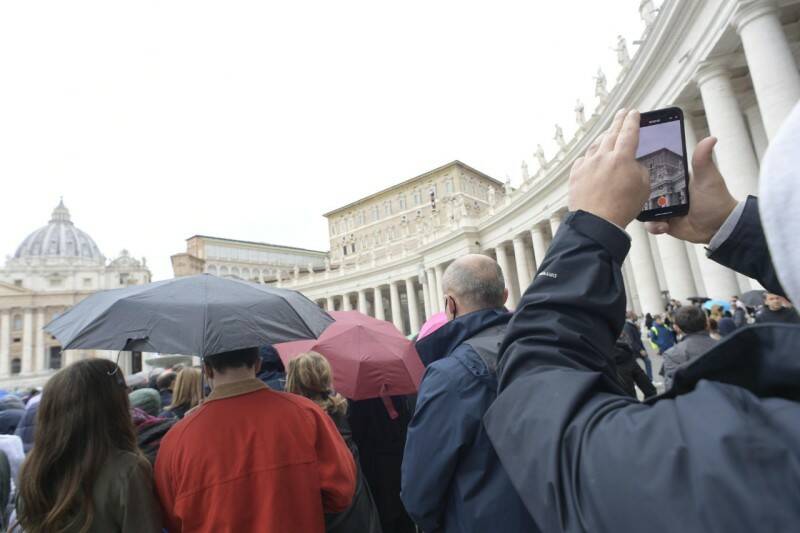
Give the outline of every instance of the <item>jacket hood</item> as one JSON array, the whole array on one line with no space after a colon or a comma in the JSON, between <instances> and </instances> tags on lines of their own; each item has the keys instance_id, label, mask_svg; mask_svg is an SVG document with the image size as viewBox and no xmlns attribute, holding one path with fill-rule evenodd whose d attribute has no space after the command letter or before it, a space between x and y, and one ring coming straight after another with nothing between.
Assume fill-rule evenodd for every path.
<instances>
[{"instance_id":1,"label":"jacket hood","mask_svg":"<svg viewBox=\"0 0 800 533\"><path fill-rule=\"evenodd\" d=\"M797 207L800 202L800 125L800 103L794 108L770 144L762 164L759 193L759 208L761 220L775 270L788 298L793 302L800 303L800 249L797 245L797 236L800 231L800 212Z\"/></svg>"},{"instance_id":2,"label":"jacket hood","mask_svg":"<svg viewBox=\"0 0 800 533\"><path fill-rule=\"evenodd\" d=\"M423 363L427 367L432 363L447 356L466 340L474 336L487 328L508 323L513 314L501 307L500 309L484 309L461 316L445 324L429 335L420 340L416 344L417 351Z\"/></svg>"}]
</instances>

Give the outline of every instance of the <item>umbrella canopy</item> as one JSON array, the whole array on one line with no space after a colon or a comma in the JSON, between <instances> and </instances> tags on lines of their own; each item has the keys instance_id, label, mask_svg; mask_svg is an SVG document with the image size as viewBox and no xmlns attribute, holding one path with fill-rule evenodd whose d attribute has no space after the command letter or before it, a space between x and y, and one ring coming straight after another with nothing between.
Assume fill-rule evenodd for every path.
<instances>
[{"instance_id":1,"label":"umbrella canopy","mask_svg":"<svg viewBox=\"0 0 800 533\"><path fill-rule=\"evenodd\" d=\"M131 350L203 356L233 350L301 339L316 338L333 320L317 305L296 291L269 287L245 281L200 274L147 284L95 293L50 322L44 329L56 337L65 349L88 349Z\"/></svg>"},{"instance_id":2,"label":"umbrella canopy","mask_svg":"<svg viewBox=\"0 0 800 533\"><path fill-rule=\"evenodd\" d=\"M731 311L731 306L730 302L723 300L708 300L703 304L703 308L711 310L715 306L719 306L725 311Z\"/></svg>"},{"instance_id":3,"label":"umbrella canopy","mask_svg":"<svg viewBox=\"0 0 800 533\"><path fill-rule=\"evenodd\" d=\"M443 312L437 312L430 316L426 322L422 326L418 335L417 340L420 340L435 331L448 322L447 315Z\"/></svg>"},{"instance_id":4,"label":"umbrella canopy","mask_svg":"<svg viewBox=\"0 0 800 533\"><path fill-rule=\"evenodd\" d=\"M416 392L424 372L424 368L413 344L407 339L390 323L372 318L357 312L332 312L335 322L325 330L318 340L277 344L275 347L284 364L288 368L289 361L304 352L312 350L322 354L330 363L333 370L335 390L350 399L355 400L411 394Z\"/></svg>"},{"instance_id":5,"label":"umbrella canopy","mask_svg":"<svg viewBox=\"0 0 800 533\"><path fill-rule=\"evenodd\" d=\"M740 297L740 301L749 307L758 307L764 303L765 290L753 290L746 292Z\"/></svg>"}]
</instances>

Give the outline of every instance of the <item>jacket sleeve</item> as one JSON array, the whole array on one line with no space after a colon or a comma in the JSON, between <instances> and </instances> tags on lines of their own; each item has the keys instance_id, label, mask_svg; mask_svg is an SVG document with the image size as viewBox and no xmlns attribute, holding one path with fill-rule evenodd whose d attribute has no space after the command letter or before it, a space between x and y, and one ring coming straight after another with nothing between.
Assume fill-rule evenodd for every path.
<instances>
[{"instance_id":1,"label":"jacket sleeve","mask_svg":"<svg viewBox=\"0 0 800 533\"><path fill-rule=\"evenodd\" d=\"M174 514L176 497L173 476L173 472L171 439L175 436L174 432L169 432L162 438L156 458L154 469L155 486L164 522L165 528L171 533L179 533L183 530L181 520Z\"/></svg>"},{"instance_id":2,"label":"jacket sleeve","mask_svg":"<svg viewBox=\"0 0 800 533\"><path fill-rule=\"evenodd\" d=\"M131 469L126 480L127 486L121 488L121 496L120 503L122 508L121 525L120 533L158 533L162 531L162 524L158 501L155 497L152 472L150 465L145 458L141 457Z\"/></svg>"},{"instance_id":3,"label":"jacket sleeve","mask_svg":"<svg viewBox=\"0 0 800 533\"><path fill-rule=\"evenodd\" d=\"M350 451L331 418L319 408L315 408L313 412L316 419L317 429L316 451L323 505L323 510L327 513L335 513L345 511L352 502L356 485L356 469L354 460Z\"/></svg>"},{"instance_id":4,"label":"jacket sleeve","mask_svg":"<svg viewBox=\"0 0 800 533\"><path fill-rule=\"evenodd\" d=\"M635 383L646 399L657 394L657 390L644 371L635 360L634 362L632 376Z\"/></svg>"},{"instance_id":5,"label":"jacket sleeve","mask_svg":"<svg viewBox=\"0 0 800 533\"><path fill-rule=\"evenodd\" d=\"M784 296L786 295L777 277L761 223L757 198L749 196L743 210L732 232L720 245L713 249L709 249L708 257L716 262L754 279L761 283L770 292Z\"/></svg>"},{"instance_id":6,"label":"jacket sleeve","mask_svg":"<svg viewBox=\"0 0 800 533\"><path fill-rule=\"evenodd\" d=\"M673 376L676 370L681 364L677 359L676 353L677 345L676 346L664 352L663 356L662 367L665 390L669 390L672 384Z\"/></svg>"},{"instance_id":7,"label":"jacket sleeve","mask_svg":"<svg viewBox=\"0 0 800 533\"><path fill-rule=\"evenodd\" d=\"M470 405L474 395L460 395L454 377L434 363L427 369L420 386L415 413L408 428L401 473L401 498L409 515L426 533L432 533L442 530L447 494L457 466L459 455L467 440L480 426L479 416L464 417L458 415L465 412L480 413L480 408Z\"/></svg>"}]
</instances>

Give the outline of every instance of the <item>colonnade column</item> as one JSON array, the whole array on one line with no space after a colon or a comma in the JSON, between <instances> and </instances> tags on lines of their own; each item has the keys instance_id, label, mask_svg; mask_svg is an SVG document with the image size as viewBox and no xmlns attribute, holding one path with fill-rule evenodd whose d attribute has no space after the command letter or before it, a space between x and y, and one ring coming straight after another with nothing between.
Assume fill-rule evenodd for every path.
<instances>
[{"instance_id":1,"label":"colonnade column","mask_svg":"<svg viewBox=\"0 0 800 533\"><path fill-rule=\"evenodd\" d=\"M379 285L373 289L373 294L374 302L375 318L379 320L385 320L385 311L383 303L382 295L382 291Z\"/></svg>"},{"instance_id":2,"label":"colonnade column","mask_svg":"<svg viewBox=\"0 0 800 533\"><path fill-rule=\"evenodd\" d=\"M368 304L366 296L366 289L358 289L358 311L368 316Z\"/></svg>"},{"instance_id":3,"label":"colonnade column","mask_svg":"<svg viewBox=\"0 0 800 533\"><path fill-rule=\"evenodd\" d=\"M8 376L10 373L10 310L2 310L0 313L0 376Z\"/></svg>"},{"instance_id":4,"label":"colonnade column","mask_svg":"<svg viewBox=\"0 0 800 533\"><path fill-rule=\"evenodd\" d=\"M520 298L522 294L524 294L531 282L530 274L528 268L526 257L526 249L525 244L521 236L516 236L512 239L518 280L520 289Z\"/></svg>"},{"instance_id":5,"label":"colonnade column","mask_svg":"<svg viewBox=\"0 0 800 533\"><path fill-rule=\"evenodd\" d=\"M771 0L757 0L743 5L734 16L733 20L741 39L754 89L768 138L772 139L783 122L800 98L800 73L795 62L792 51L779 18L777 1Z\"/></svg>"},{"instance_id":6,"label":"colonnade column","mask_svg":"<svg viewBox=\"0 0 800 533\"><path fill-rule=\"evenodd\" d=\"M434 270L432 268L428 268L426 271L427 284L428 288L430 308L430 314L432 315L440 311L441 302L437 295L436 282Z\"/></svg>"},{"instance_id":7,"label":"colonnade column","mask_svg":"<svg viewBox=\"0 0 800 533\"><path fill-rule=\"evenodd\" d=\"M516 308L517 303L515 295L514 296L513 286L509 279L510 273L510 267L506 249L504 243L500 243L495 249L498 266L499 264L504 276L505 285L508 290L508 294L507 307L511 309Z\"/></svg>"},{"instance_id":8,"label":"colonnade column","mask_svg":"<svg viewBox=\"0 0 800 533\"><path fill-rule=\"evenodd\" d=\"M335 300L333 296L329 296L327 297L326 298L326 303L327 311L335 311Z\"/></svg>"},{"instance_id":9,"label":"colonnade column","mask_svg":"<svg viewBox=\"0 0 800 533\"><path fill-rule=\"evenodd\" d=\"M656 235L656 242L663 271L670 297L685 302L689 297L697 295L697 290L693 281L691 267L684 242L669 235Z\"/></svg>"},{"instance_id":10,"label":"colonnade column","mask_svg":"<svg viewBox=\"0 0 800 533\"><path fill-rule=\"evenodd\" d=\"M416 286L414 282L414 278L407 278L405 282L409 319L410 334L414 334L418 332L420 328L418 300Z\"/></svg>"},{"instance_id":11,"label":"colonnade column","mask_svg":"<svg viewBox=\"0 0 800 533\"><path fill-rule=\"evenodd\" d=\"M351 311L353 310L352 305L352 303L349 296L349 293L344 293L342 296L342 310L345 311Z\"/></svg>"},{"instance_id":12,"label":"colonnade column","mask_svg":"<svg viewBox=\"0 0 800 533\"><path fill-rule=\"evenodd\" d=\"M554 213L549 219L549 222L551 230L551 234L554 239L561 222L561 217L558 213Z\"/></svg>"},{"instance_id":13,"label":"colonnade column","mask_svg":"<svg viewBox=\"0 0 800 533\"><path fill-rule=\"evenodd\" d=\"M44 330L45 322L45 311L42 307L36 310L36 318L34 338L35 340L35 364L34 369L37 371L44 371L47 367L45 343L45 334Z\"/></svg>"},{"instance_id":14,"label":"colonnade column","mask_svg":"<svg viewBox=\"0 0 800 533\"><path fill-rule=\"evenodd\" d=\"M435 273L436 283L436 294L435 299L438 303L438 305L443 312L445 310L440 306L443 306L443 301L444 295L442 282L444 273L444 268L442 264L437 264L434 269Z\"/></svg>"},{"instance_id":15,"label":"colonnade column","mask_svg":"<svg viewBox=\"0 0 800 533\"><path fill-rule=\"evenodd\" d=\"M23 319L23 336L22 340L23 344L22 349L22 366L21 370L23 374L32 373L34 365L33 354L33 314L32 309L29 308L24 310Z\"/></svg>"},{"instance_id":16,"label":"colonnade column","mask_svg":"<svg viewBox=\"0 0 800 533\"><path fill-rule=\"evenodd\" d=\"M648 236L643 224L634 220L626 229L631 236L632 242L629 258L631 270L636 286L638 296L642 309L642 313L661 313L665 309L658 282L657 274L653 262Z\"/></svg>"},{"instance_id":17,"label":"colonnade column","mask_svg":"<svg viewBox=\"0 0 800 533\"><path fill-rule=\"evenodd\" d=\"M402 333L404 333L404 323L402 315L400 296L397 284L397 282L393 281L389 283L390 291L390 296L392 317L392 321L396 328Z\"/></svg>"},{"instance_id":18,"label":"colonnade column","mask_svg":"<svg viewBox=\"0 0 800 533\"><path fill-rule=\"evenodd\" d=\"M429 288L426 273L424 270L420 270L418 275L423 291L423 295L424 313L425 319L429 318L432 314Z\"/></svg>"},{"instance_id":19,"label":"colonnade column","mask_svg":"<svg viewBox=\"0 0 800 533\"><path fill-rule=\"evenodd\" d=\"M705 64L698 70L697 80L711 133L719 138L715 151L720 170L732 195L738 200L744 200L748 195L757 193L758 183L758 164L750 140L743 115L733 88L729 71L726 65L711 62Z\"/></svg>"},{"instance_id":20,"label":"colonnade column","mask_svg":"<svg viewBox=\"0 0 800 533\"><path fill-rule=\"evenodd\" d=\"M543 231L540 226L534 226L530 231L532 239L532 243L534 252L535 265L535 269L537 272L543 261L547 251Z\"/></svg>"},{"instance_id":21,"label":"colonnade column","mask_svg":"<svg viewBox=\"0 0 800 533\"><path fill-rule=\"evenodd\" d=\"M738 285L735 273L723 266L709 259L706 255L705 247L700 244L688 244L696 255L698 267L700 271L705 293L699 296L715 298L727 298L738 293ZM693 124L688 114L685 118L685 133L687 149L687 157L691 160L698 141Z\"/></svg>"}]
</instances>

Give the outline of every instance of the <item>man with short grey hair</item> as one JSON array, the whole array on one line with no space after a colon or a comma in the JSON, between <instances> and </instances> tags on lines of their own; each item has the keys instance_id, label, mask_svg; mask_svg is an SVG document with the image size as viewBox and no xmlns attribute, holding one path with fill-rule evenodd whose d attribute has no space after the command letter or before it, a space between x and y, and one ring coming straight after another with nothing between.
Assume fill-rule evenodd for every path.
<instances>
[{"instance_id":1,"label":"man with short grey hair","mask_svg":"<svg viewBox=\"0 0 800 533\"><path fill-rule=\"evenodd\" d=\"M444 306L449 322L417 343L417 349L427 369L420 386L414 417L409 425L402 469L402 499L409 514L424 532L466 533L502 530L506 532L538 532L537 528L511 483L489 441L482 423L482 417L496 397L497 386L496 365L499 346L511 315L504 307L508 294L501 269L492 258L482 255L467 255L458 259L447 268L443 277Z\"/></svg>"}]
</instances>

